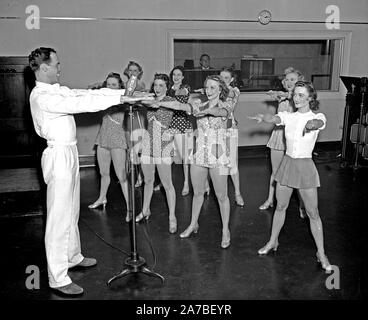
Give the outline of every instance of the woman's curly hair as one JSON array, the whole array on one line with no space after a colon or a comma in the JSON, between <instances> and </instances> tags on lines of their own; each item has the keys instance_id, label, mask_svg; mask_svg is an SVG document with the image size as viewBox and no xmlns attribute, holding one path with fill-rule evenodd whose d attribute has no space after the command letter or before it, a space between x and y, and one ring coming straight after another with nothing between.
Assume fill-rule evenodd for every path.
<instances>
[{"instance_id":1,"label":"woman's curly hair","mask_svg":"<svg viewBox=\"0 0 368 320\"><path fill-rule=\"evenodd\" d=\"M298 87L305 87L307 90L311 99L309 103L309 105L311 110L316 111L319 109L319 102L317 99L317 92L314 87L312 83L307 81L299 81L295 83L295 86L292 95L294 96L295 89Z\"/></svg>"},{"instance_id":2,"label":"woman's curly hair","mask_svg":"<svg viewBox=\"0 0 368 320\"><path fill-rule=\"evenodd\" d=\"M143 67L142 69L141 65L134 61L129 61L128 65L127 66L124 70L123 73L128 79L130 78L129 71L129 67L133 65L137 67L139 71L138 77L139 81L142 77L143 73Z\"/></svg>"},{"instance_id":3,"label":"woman's curly hair","mask_svg":"<svg viewBox=\"0 0 368 320\"><path fill-rule=\"evenodd\" d=\"M219 84L220 90L220 94L219 99L224 102L228 97L229 93L229 89L226 84L222 79L220 75L211 75L207 77L204 83L204 85L205 87L208 80L212 80L218 82Z\"/></svg>"}]
</instances>

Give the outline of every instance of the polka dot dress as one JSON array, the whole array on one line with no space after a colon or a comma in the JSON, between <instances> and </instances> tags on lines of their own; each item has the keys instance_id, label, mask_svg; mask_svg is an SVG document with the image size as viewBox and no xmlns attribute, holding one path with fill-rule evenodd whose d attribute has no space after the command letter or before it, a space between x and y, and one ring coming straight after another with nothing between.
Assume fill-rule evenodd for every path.
<instances>
[{"instance_id":1,"label":"polka dot dress","mask_svg":"<svg viewBox=\"0 0 368 320\"><path fill-rule=\"evenodd\" d=\"M174 134L183 134L187 132L192 130L192 125L188 115L185 111L175 110L173 116L171 124L169 130ZM174 97L178 101L181 103L187 103L189 99L190 93L190 87L187 85L181 85L179 89L175 90L174 88L171 88L168 93L168 96Z\"/></svg>"}]
</instances>

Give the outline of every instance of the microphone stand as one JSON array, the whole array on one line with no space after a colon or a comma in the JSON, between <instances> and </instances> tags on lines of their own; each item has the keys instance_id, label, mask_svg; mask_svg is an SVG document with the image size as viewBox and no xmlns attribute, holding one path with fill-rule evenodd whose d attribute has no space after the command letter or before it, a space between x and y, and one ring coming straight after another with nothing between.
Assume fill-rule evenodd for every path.
<instances>
[{"instance_id":1,"label":"microphone stand","mask_svg":"<svg viewBox=\"0 0 368 320\"><path fill-rule=\"evenodd\" d=\"M129 274L136 273L143 273L147 275L159 278L164 284L164 277L157 273L151 270L147 267L145 259L139 256L137 249L136 225L135 222L136 217L135 204L135 182L133 148L133 104L129 104L130 128L130 150L128 160L128 164L130 172L130 184L128 180L130 211L131 218L130 223L130 231L131 253L130 258L127 258L125 262L125 266L120 273L116 275L107 282L107 285L110 285L112 281L116 280Z\"/></svg>"}]
</instances>

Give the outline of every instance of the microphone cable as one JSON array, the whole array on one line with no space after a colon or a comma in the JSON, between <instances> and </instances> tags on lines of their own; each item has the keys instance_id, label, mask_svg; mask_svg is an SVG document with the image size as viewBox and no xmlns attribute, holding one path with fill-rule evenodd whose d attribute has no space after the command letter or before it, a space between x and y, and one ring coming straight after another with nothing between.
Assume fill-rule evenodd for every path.
<instances>
[{"instance_id":1,"label":"microphone cable","mask_svg":"<svg viewBox=\"0 0 368 320\"><path fill-rule=\"evenodd\" d=\"M131 256L131 254L124 250L112 244L103 237L98 233L86 222L84 218L80 217L79 220L98 238L104 243L110 247L129 257ZM152 254L153 262L152 270L154 269L157 263L157 258L156 254L150 234L148 222L146 219L142 219L144 220L143 232L146 239L149 245ZM138 165L137 168L134 164L133 166L133 170L136 171L137 175L135 176L138 176L139 170L140 170ZM143 205L143 201L142 197L140 197L141 207L142 209ZM128 166L127 175L128 176L130 172L130 166ZM132 186L133 189L136 186ZM132 223L136 223L133 220Z\"/></svg>"},{"instance_id":2,"label":"microphone cable","mask_svg":"<svg viewBox=\"0 0 368 320\"><path fill-rule=\"evenodd\" d=\"M80 219L79 219L94 235L107 245L116 250L122 253L127 256L130 256L130 253L116 246L115 246L106 240L91 227L90 226L85 220L84 218L80 217Z\"/></svg>"}]
</instances>

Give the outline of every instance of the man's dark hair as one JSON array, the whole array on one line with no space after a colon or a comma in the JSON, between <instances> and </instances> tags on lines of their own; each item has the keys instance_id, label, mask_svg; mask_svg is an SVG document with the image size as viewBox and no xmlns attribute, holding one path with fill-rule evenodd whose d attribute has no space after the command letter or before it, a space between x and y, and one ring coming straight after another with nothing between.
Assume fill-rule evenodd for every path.
<instances>
[{"instance_id":1,"label":"man's dark hair","mask_svg":"<svg viewBox=\"0 0 368 320\"><path fill-rule=\"evenodd\" d=\"M199 60L201 61L203 57L208 57L210 60L210 56L207 54L205 53L201 55Z\"/></svg>"},{"instance_id":2,"label":"man's dark hair","mask_svg":"<svg viewBox=\"0 0 368 320\"><path fill-rule=\"evenodd\" d=\"M38 70L41 64L44 63L48 64L51 60L50 56L52 52L56 54L56 50L52 48L40 47L31 52L31 53L28 57L29 61L29 65L30 67L34 72Z\"/></svg>"}]
</instances>

